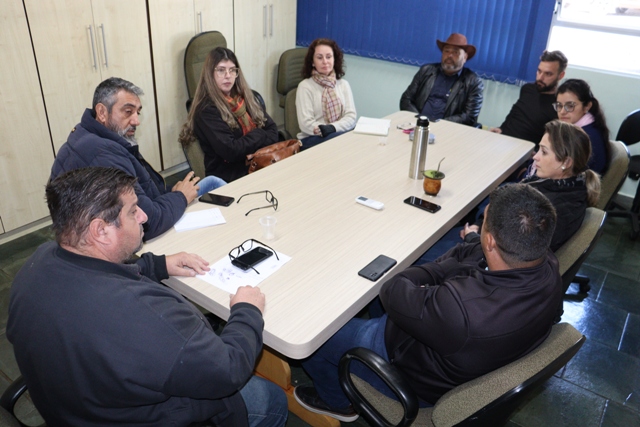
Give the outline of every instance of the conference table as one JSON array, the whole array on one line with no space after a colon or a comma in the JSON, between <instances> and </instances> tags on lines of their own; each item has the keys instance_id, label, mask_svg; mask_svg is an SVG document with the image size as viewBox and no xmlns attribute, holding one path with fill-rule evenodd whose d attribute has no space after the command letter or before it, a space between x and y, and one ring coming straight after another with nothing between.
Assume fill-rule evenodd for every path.
<instances>
[{"instance_id":1,"label":"conference table","mask_svg":"<svg viewBox=\"0 0 640 427\"><path fill-rule=\"evenodd\" d=\"M268 190L278 199L277 212L271 208L257 210L245 215L249 209L267 205L263 195L254 195L220 208L226 224L180 232L173 229L145 244L142 252L150 251L159 254L170 254L182 251L197 253L212 264L227 256L230 250L251 237L292 258L258 285L266 297L264 337L265 349L255 371L283 387L288 396L290 410L312 425L339 426L338 420L305 411L293 398L288 359L303 359L310 355L375 297L386 280L410 265L530 156L534 145L529 142L442 120L429 124L436 143L428 145L426 169L435 169L442 158L441 171L445 173L440 193L433 197L425 195L422 180L408 177L412 144L408 135L396 126L416 121L414 113L398 112L386 117L392 123L387 137L349 132L221 187L212 192L237 198L247 193ZM198 278L172 277L164 282L195 303L224 319L229 317L229 293ZM396 260L397 264L378 281L373 282L357 275L360 270L381 253ZM426 212L402 202L409 196L416 196L440 205L441 209L435 213ZM277 218L275 239L263 240L259 217L269 214ZM375 210L354 202L359 195L384 203L383 210ZM187 209L187 213L210 208L215 206L195 201Z\"/></svg>"}]
</instances>

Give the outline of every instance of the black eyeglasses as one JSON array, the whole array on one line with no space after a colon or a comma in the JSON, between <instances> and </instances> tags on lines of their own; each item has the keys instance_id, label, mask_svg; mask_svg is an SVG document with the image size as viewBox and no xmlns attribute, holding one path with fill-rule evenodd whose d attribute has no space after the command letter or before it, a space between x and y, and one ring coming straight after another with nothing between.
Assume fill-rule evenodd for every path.
<instances>
[{"instance_id":1,"label":"black eyeglasses","mask_svg":"<svg viewBox=\"0 0 640 427\"><path fill-rule=\"evenodd\" d=\"M250 210L244 215L247 216L251 211L262 209L269 208L273 207L277 212L278 204L278 200L274 196L269 190L264 190L262 191L254 192L245 194L241 196L237 201L238 204L242 198L246 196L265 193L266 201L270 203L270 205L256 208Z\"/></svg>"},{"instance_id":2,"label":"black eyeglasses","mask_svg":"<svg viewBox=\"0 0 640 427\"><path fill-rule=\"evenodd\" d=\"M552 103L553 107L556 112L561 112L563 108L568 113L573 112L577 104L578 103L572 102L568 102L564 104L563 104L559 102L554 102L556 103Z\"/></svg>"},{"instance_id":3,"label":"black eyeglasses","mask_svg":"<svg viewBox=\"0 0 640 427\"><path fill-rule=\"evenodd\" d=\"M253 266L272 255L268 251L260 252L250 256L245 259L241 259L244 255L249 253L253 248L254 242L263 246L271 250L271 251L279 262L279 258L276 251L267 245L254 239L248 239L241 244L230 251L228 255L232 263L244 270L248 270L250 268L258 274L260 274ZM260 247L256 247L257 250Z\"/></svg>"}]
</instances>

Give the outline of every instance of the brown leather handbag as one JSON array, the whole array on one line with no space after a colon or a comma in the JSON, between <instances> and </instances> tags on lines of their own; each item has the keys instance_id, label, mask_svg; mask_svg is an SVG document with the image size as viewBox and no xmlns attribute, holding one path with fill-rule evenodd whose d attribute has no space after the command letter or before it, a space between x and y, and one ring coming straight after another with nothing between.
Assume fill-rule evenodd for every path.
<instances>
[{"instance_id":1,"label":"brown leather handbag","mask_svg":"<svg viewBox=\"0 0 640 427\"><path fill-rule=\"evenodd\" d=\"M253 153L246 156L246 163L249 167L247 173L251 173L291 156L299 152L302 145L301 141L296 139L292 139L275 143L262 148Z\"/></svg>"}]
</instances>

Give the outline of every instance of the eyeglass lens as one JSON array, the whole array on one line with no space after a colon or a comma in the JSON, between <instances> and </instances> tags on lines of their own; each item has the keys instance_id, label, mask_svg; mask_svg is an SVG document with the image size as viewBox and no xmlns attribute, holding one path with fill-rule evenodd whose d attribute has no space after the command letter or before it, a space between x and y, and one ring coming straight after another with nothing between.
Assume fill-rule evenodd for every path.
<instances>
[{"instance_id":1,"label":"eyeglass lens","mask_svg":"<svg viewBox=\"0 0 640 427\"><path fill-rule=\"evenodd\" d=\"M561 102L559 102L553 103L554 111L558 112L562 111L563 107L567 113L573 112L575 108L576 104L576 103L572 102L568 102L564 104L560 103Z\"/></svg>"},{"instance_id":2,"label":"eyeglass lens","mask_svg":"<svg viewBox=\"0 0 640 427\"><path fill-rule=\"evenodd\" d=\"M224 77L227 73L228 72L231 77L233 77L237 76L238 72L238 68L215 68L214 70L217 74L220 77Z\"/></svg>"}]
</instances>

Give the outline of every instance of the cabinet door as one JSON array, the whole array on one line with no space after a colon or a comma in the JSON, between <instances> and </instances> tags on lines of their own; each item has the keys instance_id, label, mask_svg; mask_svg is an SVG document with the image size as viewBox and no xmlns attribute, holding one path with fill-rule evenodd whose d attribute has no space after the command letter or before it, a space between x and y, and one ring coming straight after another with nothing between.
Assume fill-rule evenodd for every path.
<instances>
[{"instance_id":1,"label":"cabinet door","mask_svg":"<svg viewBox=\"0 0 640 427\"><path fill-rule=\"evenodd\" d=\"M0 127L2 131L0 141L0 178L3 188L0 204L0 232L6 232L43 218L49 214L44 198L44 190L54 158L31 42L22 0L2 0L0 4L0 62L3 70L0 82L0 91L3 107L0 116Z\"/></svg>"},{"instance_id":2,"label":"cabinet door","mask_svg":"<svg viewBox=\"0 0 640 427\"><path fill-rule=\"evenodd\" d=\"M91 0L93 12L93 20L96 30L96 48L98 52L101 81L110 77L120 77L133 83L143 90L141 123L136 132L136 136L141 152L147 161L157 170L161 170L160 151L160 145L157 128L157 120L151 59L146 5L144 0ZM91 103L91 97L86 102Z\"/></svg>"},{"instance_id":3,"label":"cabinet door","mask_svg":"<svg viewBox=\"0 0 640 427\"><path fill-rule=\"evenodd\" d=\"M224 35L229 49L234 50L234 0L195 0L195 10L197 22L197 32L212 31L219 31Z\"/></svg>"}]
</instances>

